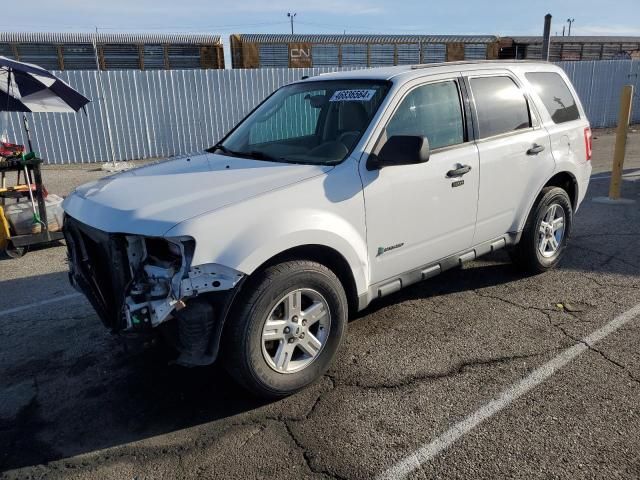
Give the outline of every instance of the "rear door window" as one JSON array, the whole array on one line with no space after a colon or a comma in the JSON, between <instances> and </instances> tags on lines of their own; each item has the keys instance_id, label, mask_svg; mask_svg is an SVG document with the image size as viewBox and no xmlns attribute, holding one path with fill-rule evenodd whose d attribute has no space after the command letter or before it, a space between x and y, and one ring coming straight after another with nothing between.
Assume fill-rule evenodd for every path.
<instances>
[{"instance_id":1,"label":"rear door window","mask_svg":"<svg viewBox=\"0 0 640 480\"><path fill-rule=\"evenodd\" d=\"M558 124L576 120L580 118L579 112L574 98L565 82L559 74L551 72L532 72L524 74L536 92L540 97L554 123Z\"/></svg>"},{"instance_id":2,"label":"rear door window","mask_svg":"<svg viewBox=\"0 0 640 480\"><path fill-rule=\"evenodd\" d=\"M531 121L527 102L522 91L509 76L493 76L491 77L479 77L470 79L470 83L477 110L479 134L480 138L485 138L531 127Z\"/></svg>"}]
</instances>

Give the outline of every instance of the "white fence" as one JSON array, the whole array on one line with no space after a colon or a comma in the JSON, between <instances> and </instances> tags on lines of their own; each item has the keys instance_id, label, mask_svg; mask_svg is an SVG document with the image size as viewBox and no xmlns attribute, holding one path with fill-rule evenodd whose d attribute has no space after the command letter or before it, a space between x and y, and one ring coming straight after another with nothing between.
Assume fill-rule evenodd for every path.
<instances>
[{"instance_id":1,"label":"white fence","mask_svg":"<svg viewBox=\"0 0 640 480\"><path fill-rule=\"evenodd\" d=\"M307 75L311 76L338 69L329 67L306 69L272 69L129 71L68 71L55 73L93 101L86 108L86 113L70 114L28 114L35 150L50 164L110 161L112 157L106 119L110 120L115 159L119 161L167 156L197 151L212 145L260 101L277 88ZM616 125L620 88L630 82L640 89L640 61L585 61L560 63L574 82L594 128ZM9 114L9 138L22 143L27 143L22 127L21 114ZM636 93L633 115L634 122L640 122L640 102ZM101 98L97 75L101 75L105 93L105 102Z\"/></svg>"}]
</instances>

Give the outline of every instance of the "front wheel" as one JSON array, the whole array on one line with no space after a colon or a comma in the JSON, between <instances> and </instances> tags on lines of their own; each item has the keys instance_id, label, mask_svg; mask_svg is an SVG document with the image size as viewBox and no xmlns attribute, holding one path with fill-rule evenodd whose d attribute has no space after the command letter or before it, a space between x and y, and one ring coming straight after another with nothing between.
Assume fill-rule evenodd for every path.
<instances>
[{"instance_id":1,"label":"front wheel","mask_svg":"<svg viewBox=\"0 0 640 480\"><path fill-rule=\"evenodd\" d=\"M529 215L520 241L511 252L511 257L514 263L519 269L532 273L540 273L555 267L563 255L572 226L573 218L573 212L570 199L565 190L557 187L545 187L540 194Z\"/></svg>"},{"instance_id":2,"label":"front wheel","mask_svg":"<svg viewBox=\"0 0 640 480\"><path fill-rule=\"evenodd\" d=\"M243 386L258 396L276 398L292 394L308 385L323 375L329 367L341 342L347 324L348 310L347 301L343 286L333 272L323 265L309 261L291 261L272 266L257 274L243 287L245 291L228 322L228 327L225 333L225 365L230 374Z\"/></svg>"}]
</instances>

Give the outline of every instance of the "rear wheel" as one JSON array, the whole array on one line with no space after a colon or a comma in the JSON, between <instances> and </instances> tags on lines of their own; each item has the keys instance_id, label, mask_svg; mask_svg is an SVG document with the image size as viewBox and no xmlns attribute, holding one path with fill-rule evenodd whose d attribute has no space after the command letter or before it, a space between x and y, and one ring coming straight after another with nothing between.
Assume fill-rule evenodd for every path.
<instances>
[{"instance_id":1,"label":"rear wheel","mask_svg":"<svg viewBox=\"0 0 640 480\"><path fill-rule=\"evenodd\" d=\"M348 311L346 295L339 280L332 271L320 264L308 261L291 261L269 267L256 275L244 287L246 294L240 299L233 316L228 319L228 328L225 335L225 363L228 371L243 386L259 396L274 398L290 395L310 384L324 374L329 367L339 346L346 327Z\"/></svg>"},{"instance_id":2,"label":"rear wheel","mask_svg":"<svg viewBox=\"0 0 640 480\"><path fill-rule=\"evenodd\" d=\"M515 265L522 270L533 273L540 273L555 267L563 255L572 226L573 212L570 199L566 191L558 187L545 187L538 198L529 215L520 241L511 252L511 257Z\"/></svg>"}]
</instances>

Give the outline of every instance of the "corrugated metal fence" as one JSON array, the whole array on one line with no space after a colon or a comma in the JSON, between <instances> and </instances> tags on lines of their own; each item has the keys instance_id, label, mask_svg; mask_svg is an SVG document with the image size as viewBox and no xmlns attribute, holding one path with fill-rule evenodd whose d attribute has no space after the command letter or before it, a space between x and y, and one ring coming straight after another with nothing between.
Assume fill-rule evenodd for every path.
<instances>
[{"instance_id":1,"label":"corrugated metal fence","mask_svg":"<svg viewBox=\"0 0 640 480\"><path fill-rule=\"evenodd\" d=\"M35 150L50 163L72 163L108 161L112 160L106 117L110 119L115 157L117 161L168 156L196 151L213 144L259 102L274 90L303 76L338 70L334 67L305 69L180 70L162 71L102 71L106 102L101 101L97 71L76 71L56 72L61 78L93 100L87 107L86 114L28 114ZM620 90L623 84L634 83L637 91L640 87L640 61L594 61L590 62L561 62L577 89L593 127L612 126L616 124ZM9 137L20 142L26 142L22 127L21 114L9 114ZM640 122L640 102L636 93L633 116L634 122Z\"/></svg>"},{"instance_id":2,"label":"corrugated metal fence","mask_svg":"<svg viewBox=\"0 0 640 480\"><path fill-rule=\"evenodd\" d=\"M592 127L612 127L617 125L621 88L628 83L634 85L634 99L632 111L632 123L640 123L640 60L604 60L602 61L571 61L557 62L556 64L563 68L573 83L583 104Z\"/></svg>"}]
</instances>

